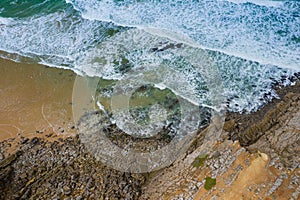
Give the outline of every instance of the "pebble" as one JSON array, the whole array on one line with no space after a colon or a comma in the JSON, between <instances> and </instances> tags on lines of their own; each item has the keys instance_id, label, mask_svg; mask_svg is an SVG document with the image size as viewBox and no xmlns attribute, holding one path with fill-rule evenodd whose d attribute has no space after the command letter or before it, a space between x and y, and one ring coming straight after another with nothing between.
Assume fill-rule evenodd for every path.
<instances>
[{"instance_id":1,"label":"pebble","mask_svg":"<svg viewBox=\"0 0 300 200\"><path fill-rule=\"evenodd\" d=\"M20 143L22 144L26 144L24 143L28 142L29 139L27 138L21 137Z\"/></svg>"},{"instance_id":2,"label":"pebble","mask_svg":"<svg viewBox=\"0 0 300 200\"><path fill-rule=\"evenodd\" d=\"M33 145L34 145L38 144L40 139L36 137L35 137L29 142Z\"/></svg>"},{"instance_id":3,"label":"pebble","mask_svg":"<svg viewBox=\"0 0 300 200\"><path fill-rule=\"evenodd\" d=\"M65 195L67 195L71 194L71 191L70 187L66 186L64 186L63 189Z\"/></svg>"},{"instance_id":4,"label":"pebble","mask_svg":"<svg viewBox=\"0 0 300 200\"><path fill-rule=\"evenodd\" d=\"M82 195L78 195L80 196L77 196L75 200L82 200L83 199Z\"/></svg>"},{"instance_id":5,"label":"pebble","mask_svg":"<svg viewBox=\"0 0 300 200\"><path fill-rule=\"evenodd\" d=\"M218 169L219 167L219 165L217 161L213 164L213 165L215 169Z\"/></svg>"}]
</instances>

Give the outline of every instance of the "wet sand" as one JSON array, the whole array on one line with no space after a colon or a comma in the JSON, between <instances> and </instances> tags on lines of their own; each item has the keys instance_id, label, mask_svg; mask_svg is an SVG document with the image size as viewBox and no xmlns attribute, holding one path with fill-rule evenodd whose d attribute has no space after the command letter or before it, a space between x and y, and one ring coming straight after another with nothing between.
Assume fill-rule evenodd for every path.
<instances>
[{"instance_id":1,"label":"wet sand","mask_svg":"<svg viewBox=\"0 0 300 200\"><path fill-rule=\"evenodd\" d=\"M74 132L71 128L74 124L72 116L72 90L74 81L76 76L72 71L47 67L41 65L18 63L8 60L0 59L0 69L1 73L0 86L0 142L9 138L29 137L33 137L39 134L54 133L63 137L67 134L71 134Z\"/></svg>"}]
</instances>

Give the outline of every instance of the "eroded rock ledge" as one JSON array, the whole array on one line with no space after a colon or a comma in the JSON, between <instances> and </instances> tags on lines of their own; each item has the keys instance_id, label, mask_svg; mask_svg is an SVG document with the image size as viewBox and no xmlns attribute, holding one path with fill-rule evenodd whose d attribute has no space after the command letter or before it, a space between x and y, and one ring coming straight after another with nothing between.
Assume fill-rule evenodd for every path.
<instances>
[{"instance_id":1,"label":"eroded rock ledge","mask_svg":"<svg viewBox=\"0 0 300 200\"><path fill-rule=\"evenodd\" d=\"M239 141L241 145L245 147L252 152L259 151L269 154L273 158L277 157L281 159L285 166L293 168L298 167L299 163L300 129L300 84L298 84L278 91L279 93L280 99L276 99L257 112L252 114L246 115L229 114L226 122L224 126L224 130L228 131L230 139Z\"/></svg>"}]
</instances>

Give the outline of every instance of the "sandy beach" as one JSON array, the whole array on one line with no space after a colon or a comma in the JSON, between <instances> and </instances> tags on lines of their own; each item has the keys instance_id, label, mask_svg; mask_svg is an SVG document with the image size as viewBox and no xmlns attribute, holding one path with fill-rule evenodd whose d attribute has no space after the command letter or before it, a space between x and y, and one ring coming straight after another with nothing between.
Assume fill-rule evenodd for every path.
<instances>
[{"instance_id":1,"label":"sandy beach","mask_svg":"<svg viewBox=\"0 0 300 200\"><path fill-rule=\"evenodd\" d=\"M47 133L48 135L51 132L62 137L75 132L70 129L74 126L72 114L72 91L74 80L76 76L72 71L47 67L35 64L22 64L7 60L0 59L0 71L3 76L0 81L0 142L9 138L29 137L33 137L39 134Z\"/></svg>"}]
</instances>

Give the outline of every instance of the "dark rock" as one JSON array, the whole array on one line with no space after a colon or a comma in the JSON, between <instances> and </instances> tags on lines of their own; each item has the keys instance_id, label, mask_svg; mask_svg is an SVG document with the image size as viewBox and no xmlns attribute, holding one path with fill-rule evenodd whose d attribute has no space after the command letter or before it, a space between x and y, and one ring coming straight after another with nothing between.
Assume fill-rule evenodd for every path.
<instances>
[{"instance_id":1,"label":"dark rock","mask_svg":"<svg viewBox=\"0 0 300 200\"><path fill-rule=\"evenodd\" d=\"M4 169L0 170L1 174L0 172L0 188L2 188L7 184L5 183L9 183L9 180L13 173L13 168L10 166L9 166Z\"/></svg>"},{"instance_id":2,"label":"dark rock","mask_svg":"<svg viewBox=\"0 0 300 200\"><path fill-rule=\"evenodd\" d=\"M24 144L29 141L29 138L27 138L21 137L20 143L23 144Z\"/></svg>"},{"instance_id":3,"label":"dark rock","mask_svg":"<svg viewBox=\"0 0 300 200\"><path fill-rule=\"evenodd\" d=\"M40 139L40 138L35 137L31 139L30 144L33 145L37 145L39 143Z\"/></svg>"},{"instance_id":4,"label":"dark rock","mask_svg":"<svg viewBox=\"0 0 300 200\"><path fill-rule=\"evenodd\" d=\"M52 136L53 134L54 133L50 133L45 136L48 137L48 138Z\"/></svg>"}]
</instances>

